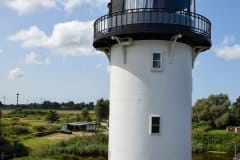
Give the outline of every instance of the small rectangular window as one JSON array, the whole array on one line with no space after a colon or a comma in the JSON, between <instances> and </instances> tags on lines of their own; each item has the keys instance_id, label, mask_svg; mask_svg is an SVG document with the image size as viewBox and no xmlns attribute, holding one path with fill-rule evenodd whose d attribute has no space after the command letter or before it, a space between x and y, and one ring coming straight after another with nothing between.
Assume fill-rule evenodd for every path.
<instances>
[{"instance_id":1,"label":"small rectangular window","mask_svg":"<svg viewBox=\"0 0 240 160\"><path fill-rule=\"evenodd\" d=\"M160 53L153 53L152 65L152 69L155 70L160 71L158 70L162 70L162 54Z\"/></svg>"},{"instance_id":2,"label":"small rectangular window","mask_svg":"<svg viewBox=\"0 0 240 160\"><path fill-rule=\"evenodd\" d=\"M151 116L151 134L160 134L160 116Z\"/></svg>"}]
</instances>

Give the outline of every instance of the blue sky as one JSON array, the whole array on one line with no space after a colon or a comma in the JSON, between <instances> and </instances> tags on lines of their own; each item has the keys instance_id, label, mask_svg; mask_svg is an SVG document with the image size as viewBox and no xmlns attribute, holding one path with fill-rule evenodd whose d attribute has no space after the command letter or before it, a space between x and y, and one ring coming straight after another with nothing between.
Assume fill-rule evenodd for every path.
<instances>
[{"instance_id":1,"label":"blue sky","mask_svg":"<svg viewBox=\"0 0 240 160\"><path fill-rule=\"evenodd\" d=\"M107 13L107 0L10 0L1 0L0 5L0 18L1 22L0 33L0 101L3 101L3 97L6 96L6 103L16 103L16 93L20 92L20 103L30 103L35 102L39 103L45 100L64 102L72 100L76 102L86 101L85 102L95 101L100 97L109 98L109 74L108 61L104 54L95 51L92 47L92 24L95 19ZM211 94L227 93L233 102L240 94L240 34L239 30L240 26L239 18L240 12L239 8L240 4L240 0L232 0L229 3L223 0L197 0L197 12L209 18L213 22L212 34L213 46L211 50L203 53L197 58L193 74L194 85L193 86L193 102L200 98L206 97Z\"/></svg>"}]
</instances>

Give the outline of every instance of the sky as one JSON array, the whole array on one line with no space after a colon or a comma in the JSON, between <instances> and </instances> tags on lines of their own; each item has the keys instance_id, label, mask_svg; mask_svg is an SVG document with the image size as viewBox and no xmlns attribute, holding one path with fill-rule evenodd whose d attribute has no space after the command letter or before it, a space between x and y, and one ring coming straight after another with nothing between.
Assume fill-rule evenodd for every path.
<instances>
[{"instance_id":1,"label":"sky","mask_svg":"<svg viewBox=\"0 0 240 160\"><path fill-rule=\"evenodd\" d=\"M1 0L0 3L0 95L0 101L10 104L16 104L16 94L19 93L19 102L23 104L30 103L41 103L46 100L61 102L73 101L77 103L82 101L87 102L95 101L100 98L109 98L109 64L108 60L104 54L95 50L92 46L93 34L93 24L94 20L107 13L107 4L108 0ZM212 41L213 45L211 49L199 55L196 61L193 71L193 104L198 99L206 97L212 94L227 93L232 102L240 95L240 21L238 21L240 13L239 7L240 5L240 0L233 0L229 1L223 0L197 0L197 13L208 17L212 23Z\"/></svg>"}]
</instances>

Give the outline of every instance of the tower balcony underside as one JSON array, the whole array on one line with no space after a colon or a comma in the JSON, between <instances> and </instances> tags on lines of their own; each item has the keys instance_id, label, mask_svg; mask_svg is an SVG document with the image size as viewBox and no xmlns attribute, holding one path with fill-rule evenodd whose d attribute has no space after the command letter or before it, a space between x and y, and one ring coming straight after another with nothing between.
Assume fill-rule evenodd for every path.
<instances>
[{"instance_id":1,"label":"tower balcony underside","mask_svg":"<svg viewBox=\"0 0 240 160\"><path fill-rule=\"evenodd\" d=\"M199 46L204 47L207 49L211 47L211 22L206 18L198 14L189 12L161 9L131 9L113 13L103 16L96 20L94 24L94 40L93 44L95 48L102 48L109 47L117 42L111 39L112 36L125 37L130 37L134 40L170 40L174 35L178 34L182 34L182 38L177 41L182 42L188 44L192 46Z\"/></svg>"}]
</instances>

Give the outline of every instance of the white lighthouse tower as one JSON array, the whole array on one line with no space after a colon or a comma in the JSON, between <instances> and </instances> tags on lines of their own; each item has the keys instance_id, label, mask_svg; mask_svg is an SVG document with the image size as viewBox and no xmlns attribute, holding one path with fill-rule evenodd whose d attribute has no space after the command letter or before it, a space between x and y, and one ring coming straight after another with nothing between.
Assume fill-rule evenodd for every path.
<instances>
[{"instance_id":1,"label":"white lighthouse tower","mask_svg":"<svg viewBox=\"0 0 240 160\"><path fill-rule=\"evenodd\" d=\"M191 160L191 127L192 71L193 64L195 59L199 53L208 49L211 47L211 24L209 20L195 12L195 0L112 0L108 5L109 9L109 13L95 21L94 26L94 47L105 52L109 59L111 67L110 78L110 120L109 143L109 160Z\"/></svg>"}]
</instances>

